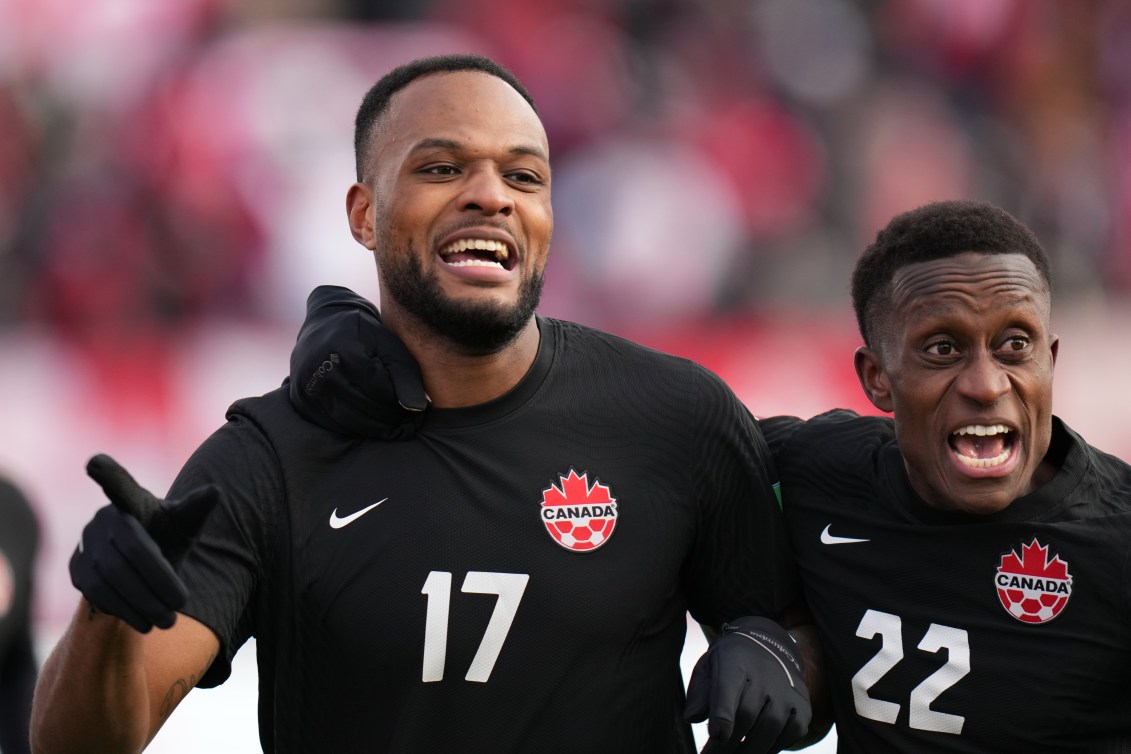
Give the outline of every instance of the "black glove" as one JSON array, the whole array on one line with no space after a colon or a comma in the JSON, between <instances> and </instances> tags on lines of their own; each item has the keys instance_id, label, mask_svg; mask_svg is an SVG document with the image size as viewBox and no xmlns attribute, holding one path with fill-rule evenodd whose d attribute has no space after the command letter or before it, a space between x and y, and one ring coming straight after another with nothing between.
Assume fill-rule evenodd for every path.
<instances>
[{"instance_id":1,"label":"black glove","mask_svg":"<svg viewBox=\"0 0 1131 754\"><path fill-rule=\"evenodd\" d=\"M139 632L148 632L152 627L167 628L174 624L176 611L186 602L187 591L174 570L194 543L205 520L219 499L219 490L211 485L195 489L179 500L162 500L140 487L130 474L109 456L100 454L93 457L87 464L87 472L101 487L112 503L101 508L85 527L69 565L72 582L95 609L122 619Z\"/></svg>"},{"instance_id":2,"label":"black glove","mask_svg":"<svg viewBox=\"0 0 1131 754\"><path fill-rule=\"evenodd\" d=\"M780 625L763 617L745 617L723 626L722 632L694 667L688 687L685 717L690 723L708 720L709 740L702 750L703 754L722 754L728 752L755 754L779 751L805 734L812 718L808 690L802 677L801 660L794 641Z\"/></svg>"},{"instance_id":3,"label":"black glove","mask_svg":"<svg viewBox=\"0 0 1131 754\"><path fill-rule=\"evenodd\" d=\"M291 355L289 392L291 400L301 415L310 422L339 433L392 440L407 439L413 435L428 403L418 365L404 344L382 325L379 313L372 303L347 288L336 286L319 286L308 297L306 318Z\"/></svg>"}]
</instances>

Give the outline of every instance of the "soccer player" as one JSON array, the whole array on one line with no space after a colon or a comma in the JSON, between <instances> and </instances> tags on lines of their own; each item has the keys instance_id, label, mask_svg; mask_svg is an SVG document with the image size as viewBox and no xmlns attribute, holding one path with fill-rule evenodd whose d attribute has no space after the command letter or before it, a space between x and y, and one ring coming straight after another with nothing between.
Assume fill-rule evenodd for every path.
<instances>
[{"instance_id":1,"label":"soccer player","mask_svg":"<svg viewBox=\"0 0 1131 754\"><path fill-rule=\"evenodd\" d=\"M27 498L22 491L9 481L0 479L0 750L5 754L20 754L28 752L28 723L37 671L32 628L32 604L33 570L39 542L39 525Z\"/></svg>"},{"instance_id":2,"label":"soccer player","mask_svg":"<svg viewBox=\"0 0 1131 754\"><path fill-rule=\"evenodd\" d=\"M928 205L894 218L862 256L853 275L853 301L865 344L854 356L862 387L877 408L893 416L864 417L839 409L808 420L778 416L758 422L771 447L781 486L786 524L825 655L822 667L834 706L839 752L957 752L965 754L1131 751L1131 483L1131 466L1090 446L1052 413L1052 377L1059 339L1050 331L1051 285L1047 255L1030 230L1000 208L982 202L948 201ZM713 669L742 667L749 659L741 644L718 642L711 649ZM376 415L348 389L335 385L335 393L363 414Z\"/></svg>"},{"instance_id":3,"label":"soccer player","mask_svg":"<svg viewBox=\"0 0 1131 754\"><path fill-rule=\"evenodd\" d=\"M896 216L859 259L852 277L853 302L864 344L855 354L856 372L871 403L893 417L862 417L840 409L805 421L782 417L759 422L774 452L790 539L801 567L804 590L824 645L826 681L831 689L840 752L1131 752L1131 467L1089 445L1052 412L1053 374L1059 341L1050 329L1051 289L1049 261L1032 232L1000 208L978 202L947 200Z\"/></svg>"},{"instance_id":4,"label":"soccer player","mask_svg":"<svg viewBox=\"0 0 1131 754\"><path fill-rule=\"evenodd\" d=\"M347 192L347 215L353 235L377 260L385 325L409 348L375 340L373 353L395 379L394 421L386 423L328 406L336 431L308 422L293 403L370 366L331 352L287 387L232 406L226 423L188 460L164 501L150 495L110 458L98 455L87 468L112 500L85 528L69 570L84 599L67 631L46 662L37 691L32 736L37 752L140 751L191 687L222 683L239 646L255 635L260 673L260 735L265 752L690 752L679 661L688 613L724 633L718 643L758 646L753 674L721 673L694 694L691 716L710 716L714 751L776 751L806 731L810 713L797 646L775 621L797 597L796 575L768 471L768 450L749 413L719 378L698 366L583 327L536 315L552 227L549 145L530 96L510 73L482 57L448 56L413 62L390 73L369 90L357 114L357 181ZM353 317L334 291L321 289L309 301L314 316L299 337L318 344L323 324Z\"/></svg>"}]
</instances>

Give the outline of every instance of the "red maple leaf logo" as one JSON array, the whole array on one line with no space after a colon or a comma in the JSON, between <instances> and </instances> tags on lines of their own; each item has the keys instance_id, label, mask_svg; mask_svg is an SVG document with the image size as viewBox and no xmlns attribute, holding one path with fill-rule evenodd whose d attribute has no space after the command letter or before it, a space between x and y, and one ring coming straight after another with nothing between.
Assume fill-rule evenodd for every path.
<instances>
[{"instance_id":1,"label":"red maple leaf logo","mask_svg":"<svg viewBox=\"0 0 1131 754\"><path fill-rule=\"evenodd\" d=\"M553 485L543 492L544 505L579 505L615 502L611 497L609 488L596 480L592 486L588 485L587 473L579 475L572 468L568 476L560 478L561 486Z\"/></svg>"},{"instance_id":2,"label":"red maple leaf logo","mask_svg":"<svg viewBox=\"0 0 1131 754\"><path fill-rule=\"evenodd\" d=\"M614 531L618 516L618 505L609 488L597 479L590 485L587 472L579 474L572 468L567 476L559 476L559 484L554 484L543 490L541 517L547 531L558 544L567 549L577 552L593 551L605 544Z\"/></svg>"},{"instance_id":3,"label":"red maple leaf logo","mask_svg":"<svg viewBox=\"0 0 1131 754\"><path fill-rule=\"evenodd\" d=\"M1029 545L1023 545L1023 551L1020 559L1014 550L1002 557L1001 569L1007 572L1065 580L1069 579L1066 562L1056 555L1050 563L1048 559L1049 546L1041 546L1035 537Z\"/></svg>"},{"instance_id":4,"label":"red maple leaf logo","mask_svg":"<svg viewBox=\"0 0 1131 754\"><path fill-rule=\"evenodd\" d=\"M1063 611L1070 597L1072 589L1072 578L1068 571L1068 564L1057 555L1049 560L1049 546L1042 546L1035 537L1028 545L1023 545L1020 557L1014 550L1003 556L994 578L997 595L1003 607L1014 618L1027 624L1043 624L1053 619Z\"/></svg>"}]
</instances>

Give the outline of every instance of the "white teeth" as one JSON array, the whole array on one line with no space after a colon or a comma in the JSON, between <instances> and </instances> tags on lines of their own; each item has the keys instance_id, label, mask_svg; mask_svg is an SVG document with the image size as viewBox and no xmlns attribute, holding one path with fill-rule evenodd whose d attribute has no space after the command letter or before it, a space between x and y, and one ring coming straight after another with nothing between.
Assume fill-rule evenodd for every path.
<instances>
[{"instance_id":1,"label":"white teeth","mask_svg":"<svg viewBox=\"0 0 1131 754\"><path fill-rule=\"evenodd\" d=\"M468 266L479 266L501 268L501 265L497 262L486 260L473 259L447 263L451 266L463 267Z\"/></svg>"},{"instance_id":2,"label":"white teeth","mask_svg":"<svg viewBox=\"0 0 1131 754\"><path fill-rule=\"evenodd\" d=\"M497 241L485 239L459 239L440 250L441 257L464 251L470 249L480 251L489 251L493 252L498 260L504 260L508 258L509 252L506 244Z\"/></svg>"},{"instance_id":3,"label":"white teeth","mask_svg":"<svg viewBox=\"0 0 1131 754\"><path fill-rule=\"evenodd\" d=\"M1010 449L1006 449L1002 453L995 457L982 459L976 458L970 458L956 453L955 456L965 465L972 468L989 468L1000 464L1006 461L1010 455Z\"/></svg>"},{"instance_id":4,"label":"white teeth","mask_svg":"<svg viewBox=\"0 0 1131 754\"><path fill-rule=\"evenodd\" d=\"M955 452L955 456L965 465L971 468L989 468L999 465L1004 462L1010 457L1012 449L1007 447L997 456L990 458L971 458ZM969 425L955 430L952 434L961 436L968 435L983 437L1009 433L1011 430L1003 425Z\"/></svg>"},{"instance_id":5,"label":"white teeth","mask_svg":"<svg viewBox=\"0 0 1131 754\"><path fill-rule=\"evenodd\" d=\"M1010 430L1002 424L988 426L984 425L971 425L955 430L953 434L960 435L992 436L1001 433L1008 433Z\"/></svg>"}]
</instances>

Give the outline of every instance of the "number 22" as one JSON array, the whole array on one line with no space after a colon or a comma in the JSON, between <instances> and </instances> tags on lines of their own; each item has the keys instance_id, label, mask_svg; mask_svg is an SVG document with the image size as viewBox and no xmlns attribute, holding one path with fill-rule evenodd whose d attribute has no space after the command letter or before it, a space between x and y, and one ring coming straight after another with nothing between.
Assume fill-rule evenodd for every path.
<instances>
[{"instance_id":1,"label":"number 22","mask_svg":"<svg viewBox=\"0 0 1131 754\"><path fill-rule=\"evenodd\" d=\"M475 656L465 677L467 681L484 683L488 680L508 634L529 578L528 574L469 571L460 590L465 593L498 595L498 599ZM420 593L428 596L426 618L422 678L424 683L442 681L445 668L452 576L451 572L431 571Z\"/></svg>"},{"instance_id":2,"label":"number 22","mask_svg":"<svg viewBox=\"0 0 1131 754\"><path fill-rule=\"evenodd\" d=\"M934 654L943 649L949 650L947 662L918 685L910 695L909 728L960 735L965 720L964 716L938 712L929 706L945 691L954 685L970 672L970 650L968 633L964 630L932 623L917 648ZM862 717L890 724L895 723L900 710L899 704L874 698L869 695L869 690L904 657L900 616L870 609L863 616L856 633L859 638L872 639L878 634L882 640L880 650L852 678L852 689L856 711Z\"/></svg>"}]
</instances>

